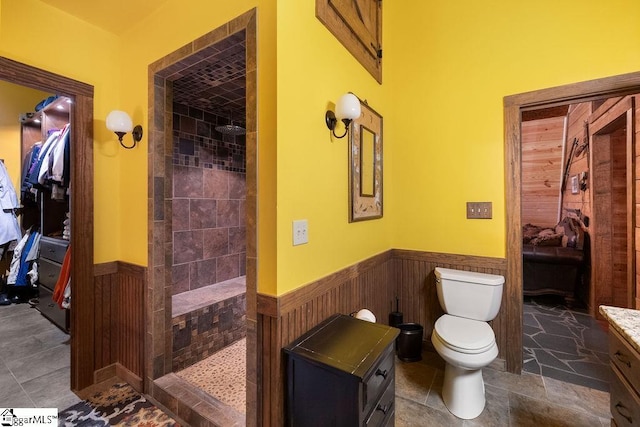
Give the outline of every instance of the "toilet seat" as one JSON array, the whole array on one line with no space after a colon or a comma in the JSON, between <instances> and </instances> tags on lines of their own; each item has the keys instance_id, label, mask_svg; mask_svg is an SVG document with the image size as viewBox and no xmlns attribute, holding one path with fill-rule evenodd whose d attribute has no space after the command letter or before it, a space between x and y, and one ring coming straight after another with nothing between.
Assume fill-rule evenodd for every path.
<instances>
[{"instance_id":1,"label":"toilet seat","mask_svg":"<svg viewBox=\"0 0 640 427\"><path fill-rule=\"evenodd\" d=\"M452 349L461 353L470 354L476 354L484 352L492 348L495 344L495 335L490 325L486 322L443 314L435 323L434 331L438 336L443 344Z\"/></svg>"}]
</instances>

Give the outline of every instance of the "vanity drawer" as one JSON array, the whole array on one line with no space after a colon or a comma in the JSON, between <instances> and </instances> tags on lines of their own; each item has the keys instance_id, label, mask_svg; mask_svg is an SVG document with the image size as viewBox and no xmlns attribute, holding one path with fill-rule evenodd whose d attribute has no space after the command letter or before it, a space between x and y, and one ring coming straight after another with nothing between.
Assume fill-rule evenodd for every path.
<instances>
[{"instance_id":1,"label":"vanity drawer","mask_svg":"<svg viewBox=\"0 0 640 427\"><path fill-rule=\"evenodd\" d=\"M61 268L61 264L56 263L50 261L46 259L40 258L38 262L39 262L39 268L38 272L39 276L39 283L45 286L51 290L54 290L57 281L60 274Z\"/></svg>"},{"instance_id":2,"label":"vanity drawer","mask_svg":"<svg viewBox=\"0 0 640 427\"><path fill-rule=\"evenodd\" d=\"M640 397L631 389L629 385L622 377L622 375L618 369L614 367L610 385L611 389L610 400L610 405L612 417L618 427L637 426L640 422Z\"/></svg>"},{"instance_id":3,"label":"vanity drawer","mask_svg":"<svg viewBox=\"0 0 640 427\"><path fill-rule=\"evenodd\" d=\"M371 413L365 423L366 427L379 427L393 425L393 421L389 425L389 418L394 416L395 388L395 384L393 381L388 384L387 388L379 400L374 406Z\"/></svg>"},{"instance_id":4,"label":"vanity drawer","mask_svg":"<svg viewBox=\"0 0 640 427\"><path fill-rule=\"evenodd\" d=\"M65 256L68 245L68 241L64 240L51 238L47 237L42 237L40 240L40 258L44 258L49 259L62 264Z\"/></svg>"},{"instance_id":5,"label":"vanity drawer","mask_svg":"<svg viewBox=\"0 0 640 427\"><path fill-rule=\"evenodd\" d=\"M623 377L625 377L637 394L640 394L640 356L618 333L618 332L611 328L610 331L610 358L613 365L618 368ZM640 419L638 421L640 424Z\"/></svg>"},{"instance_id":6,"label":"vanity drawer","mask_svg":"<svg viewBox=\"0 0 640 427\"><path fill-rule=\"evenodd\" d=\"M389 348L382 357L382 361L374 367L373 371L369 377L363 383L365 398L363 401L364 405L362 409L366 412L368 412L373 404L377 401L380 394L390 379L391 380L394 376L394 366L395 359L393 351L393 348Z\"/></svg>"}]
</instances>

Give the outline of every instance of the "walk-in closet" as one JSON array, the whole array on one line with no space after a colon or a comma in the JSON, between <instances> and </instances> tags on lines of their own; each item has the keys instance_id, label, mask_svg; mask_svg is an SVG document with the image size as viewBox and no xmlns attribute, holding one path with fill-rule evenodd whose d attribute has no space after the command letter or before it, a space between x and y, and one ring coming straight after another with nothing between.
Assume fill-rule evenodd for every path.
<instances>
[{"instance_id":1,"label":"walk-in closet","mask_svg":"<svg viewBox=\"0 0 640 427\"><path fill-rule=\"evenodd\" d=\"M15 126L5 122L3 128L16 129L3 136L4 152L2 172L2 205L4 218L0 224L2 252L0 271L2 275L0 298L0 307L15 304L29 304L64 332L69 332L70 276L70 193L71 149L70 142L71 123L70 108L71 98L47 94L29 110L25 109L14 116ZM37 96L39 91L21 89L25 97ZM3 111L11 111L15 113L16 105L3 105ZM0 89L9 90L5 85Z\"/></svg>"},{"instance_id":2,"label":"walk-in closet","mask_svg":"<svg viewBox=\"0 0 640 427\"><path fill-rule=\"evenodd\" d=\"M0 402L9 407L51 407L64 408L77 402L79 398L71 390L71 329L69 304L71 270L70 259L71 220L69 214L72 200L70 178L73 151L70 144L73 99L20 84L0 79L0 197L2 204L0 223L0 342Z\"/></svg>"}]
</instances>

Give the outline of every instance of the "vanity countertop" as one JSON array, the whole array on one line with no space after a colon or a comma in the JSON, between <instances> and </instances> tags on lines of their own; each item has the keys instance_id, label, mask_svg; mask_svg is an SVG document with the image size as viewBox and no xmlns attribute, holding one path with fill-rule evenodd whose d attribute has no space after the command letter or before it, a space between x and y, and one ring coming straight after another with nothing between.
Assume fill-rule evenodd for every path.
<instances>
[{"instance_id":1,"label":"vanity countertop","mask_svg":"<svg viewBox=\"0 0 640 427\"><path fill-rule=\"evenodd\" d=\"M608 320L610 325L623 336L636 351L640 352L640 310L615 307L601 305L599 309L600 313Z\"/></svg>"}]
</instances>

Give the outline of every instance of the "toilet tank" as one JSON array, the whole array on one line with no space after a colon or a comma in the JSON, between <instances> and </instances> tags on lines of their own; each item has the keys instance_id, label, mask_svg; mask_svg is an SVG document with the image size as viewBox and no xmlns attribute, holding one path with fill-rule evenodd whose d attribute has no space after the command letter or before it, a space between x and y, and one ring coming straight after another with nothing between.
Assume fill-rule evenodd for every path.
<instances>
[{"instance_id":1,"label":"toilet tank","mask_svg":"<svg viewBox=\"0 0 640 427\"><path fill-rule=\"evenodd\" d=\"M504 276L436 267L435 271L437 291L440 304L443 310L450 315L483 321L493 320L498 314L501 303L504 280Z\"/></svg>"}]
</instances>

